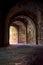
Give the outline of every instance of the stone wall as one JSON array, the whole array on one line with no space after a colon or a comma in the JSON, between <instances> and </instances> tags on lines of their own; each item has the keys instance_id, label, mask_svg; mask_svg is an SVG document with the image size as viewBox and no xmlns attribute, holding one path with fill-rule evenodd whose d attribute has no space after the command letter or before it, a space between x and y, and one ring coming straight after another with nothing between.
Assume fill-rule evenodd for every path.
<instances>
[{"instance_id":1,"label":"stone wall","mask_svg":"<svg viewBox=\"0 0 43 65\"><path fill-rule=\"evenodd\" d=\"M40 29L41 33L40 31L40 36L41 40L40 38L40 43L43 44L43 13L41 13L41 20L40 25Z\"/></svg>"},{"instance_id":2,"label":"stone wall","mask_svg":"<svg viewBox=\"0 0 43 65\"><path fill-rule=\"evenodd\" d=\"M2 19L2 9L0 7L0 46L2 46L3 40L2 36L3 36L2 32L3 33L2 27L3 28L2 24L3 26Z\"/></svg>"},{"instance_id":3,"label":"stone wall","mask_svg":"<svg viewBox=\"0 0 43 65\"><path fill-rule=\"evenodd\" d=\"M41 6L40 8L41 4L40 2L38 5L38 3L30 1L28 2L29 1L25 1L21 2L15 4L17 5L15 5L11 8L6 16L5 22L5 26L4 31L5 32L4 35L4 43L6 44L7 43L8 45L8 40L9 40L8 36L9 32L8 34L9 24L8 26L10 18L14 15L14 16L18 14L18 13L23 14L24 11L25 15L29 16L34 22L36 26L36 36L37 42L36 40L37 44L41 44L42 43L43 45L43 40L42 42L43 38L42 40L43 33L42 29L43 25L41 24L40 26L40 21L42 24L41 17ZM20 13L21 12L23 13ZM41 25L42 25L42 26L41 27ZM6 34L7 34L7 35L6 36Z\"/></svg>"},{"instance_id":4,"label":"stone wall","mask_svg":"<svg viewBox=\"0 0 43 65\"><path fill-rule=\"evenodd\" d=\"M19 27L19 43L23 43L26 44L26 27L24 27L23 25Z\"/></svg>"}]
</instances>

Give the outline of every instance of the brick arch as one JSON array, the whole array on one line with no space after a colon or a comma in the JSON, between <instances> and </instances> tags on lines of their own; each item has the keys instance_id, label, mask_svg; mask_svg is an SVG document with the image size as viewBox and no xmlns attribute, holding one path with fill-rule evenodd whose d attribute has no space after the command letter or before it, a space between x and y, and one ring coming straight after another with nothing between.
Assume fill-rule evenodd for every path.
<instances>
[{"instance_id":1,"label":"brick arch","mask_svg":"<svg viewBox=\"0 0 43 65\"><path fill-rule=\"evenodd\" d=\"M20 11L12 15L14 16L10 17L10 21L12 22L14 20L19 20L21 18L17 19L16 18L16 17L22 15L22 16L26 16L33 20L34 25L35 23L36 31L36 44L38 44L38 36L37 29L38 31L37 27L38 25L36 21L37 21L37 17L34 13L29 11L30 10L26 10L24 11ZM24 21L23 23L25 24ZM26 22L26 24L27 24L27 23Z\"/></svg>"},{"instance_id":2,"label":"brick arch","mask_svg":"<svg viewBox=\"0 0 43 65\"><path fill-rule=\"evenodd\" d=\"M11 25L14 26L16 25L18 29L18 42L19 44L23 43L21 44L26 44L26 28L23 22L19 21L20 20L16 20L12 22L11 21L9 28ZM25 34L22 33L25 31Z\"/></svg>"},{"instance_id":3,"label":"brick arch","mask_svg":"<svg viewBox=\"0 0 43 65\"><path fill-rule=\"evenodd\" d=\"M21 11L19 8L17 9L14 8L14 9L9 10L8 14L6 18L6 22L9 22L4 24L7 24L7 30L9 27L10 22L14 21L12 20L15 19L16 16L22 15L30 17L33 21L36 27L36 44L38 44L38 40L37 27L37 21L36 23L37 19L36 13L35 15L33 12L31 12L28 10L21 9ZM9 38L8 40L9 37L7 37L6 41L8 42ZM13 11L13 12L12 13L12 11ZM24 22L24 24L25 24L25 23ZM8 34L9 36L9 33Z\"/></svg>"},{"instance_id":4,"label":"brick arch","mask_svg":"<svg viewBox=\"0 0 43 65\"><path fill-rule=\"evenodd\" d=\"M26 16L32 19L35 25L37 25L37 21L36 23L37 19L37 17L34 13L29 11L30 10L26 10L24 11L20 11L16 13L15 13L9 18L9 22L10 21L16 20L16 17L19 16Z\"/></svg>"},{"instance_id":5,"label":"brick arch","mask_svg":"<svg viewBox=\"0 0 43 65\"><path fill-rule=\"evenodd\" d=\"M14 21L21 21L25 26L26 27L26 43L36 44L36 41L37 39L36 39L36 27L33 20L29 17L28 16L24 16L24 15L19 15L20 16L14 17L12 18L10 23L13 22L17 24L18 22L14 22ZM30 32L32 34L34 32L34 38L32 38L31 42L29 42L30 40L28 41L28 38L29 38L28 34L27 35L29 29L31 28L31 30L30 30L31 32ZM28 26L29 26L30 23L30 26L33 26L29 28ZM32 32L31 30L33 30ZM19 23L20 23L20 22ZM29 35L30 35L30 34ZM31 36L32 37L32 36ZM28 37L28 38L27 38ZM33 42L34 41L34 42Z\"/></svg>"}]
</instances>

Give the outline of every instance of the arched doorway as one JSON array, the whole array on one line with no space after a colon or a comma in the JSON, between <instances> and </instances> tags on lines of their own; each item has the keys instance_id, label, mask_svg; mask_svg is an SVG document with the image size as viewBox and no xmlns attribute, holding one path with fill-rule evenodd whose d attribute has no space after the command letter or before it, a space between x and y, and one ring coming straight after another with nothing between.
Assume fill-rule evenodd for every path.
<instances>
[{"instance_id":1,"label":"arched doorway","mask_svg":"<svg viewBox=\"0 0 43 65\"><path fill-rule=\"evenodd\" d=\"M33 20L27 16L21 15L17 16L12 20L12 23L18 25L19 28L18 33L19 31L18 36L18 45L19 43L22 44L20 43L25 44L32 44L36 45L36 28Z\"/></svg>"},{"instance_id":2,"label":"arched doorway","mask_svg":"<svg viewBox=\"0 0 43 65\"><path fill-rule=\"evenodd\" d=\"M9 39L10 41L9 41L9 44L17 44L18 43L18 44L26 44L26 28L25 25L21 21L13 21L13 22L11 22L11 24L10 24L10 28L9 28L9 35L10 36ZM17 27L15 28L14 26L16 25ZM15 36L13 35L13 32L14 32ZM10 32L12 32L12 36ZM14 40L13 39L16 39L16 41ZM12 27L11 25L13 25ZM17 42L18 39L18 42ZM16 38L15 37L16 36ZM12 30L11 30L12 29ZM24 32L25 32L25 33ZM12 38L13 37L13 38ZM12 38L12 39L11 38ZM13 41L12 40L13 40Z\"/></svg>"},{"instance_id":3,"label":"arched doorway","mask_svg":"<svg viewBox=\"0 0 43 65\"><path fill-rule=\"evenodd\" d=\"M10 45L17 44L18 44L18 32L16 28L17 27L11 26L9 28L9 43Z\"/></svg>"},{"instance_id":4,"label":"arched doorway","mask_svg":"<svg viewBox=\"0 0 43 65\"><path fill-rule=\"evenodd\" d=\"M38 39L39 41L38 36L38 25L37 14L34 14L36 13L32 10L31 12L31 8L29 9L30 8L26 8L29 6L25 6L27 7L25 8L24 4L22 8L22 6L20 7L18 7L18 3L16 7L16 5L14 6L10 9L9 10L8 14L6 14L5 27L4 32L5 30L4 37L4 45L7 45L5 46L9 45L9 23L14 21L11 21L14 19L15 21L15 17L16 18L18 18L19 15L19 18L23 19L22 18L24 19L25 18L26 21L27 20L27 21L27 23L23 21L24 24L26 24L26 31L28 31L27 28L29 24L28 25L29 20L32 20L31 24L33 21L33 24L32 24L34 28L35 33L35 36L33 35L35 38L35 42L31 43L30 42L29 40L28 42L28 38L29 36L27 32L26 33L26 43L29 44L38 44ZM27 17L31 19L28 20L26 19L28 18ZM37 11L36 8L35 10ZM18 20L16 19L16 21ZM20 5L21 5L21 4L20 3ZM22 17L21 18L21 16L22 16ZM20 22L20 19L19 20ZM32 26L31 25L31 27L32 27ZM34 26L35 26L36 27L34 27ZM6 36L6 34L7 34L7 35ZM25 17L24 17L24 16L25 16Z\"/></svg>"},{"instance_id":5,"label":"arched doorway","mask_svg":"<svg viewBox=\"0 0 43 65\"><path fill-rule=\"evenodd\" d=\"M21 21L16 20L12 23L18 25L19 30L18 31L18 45L19 43L22 44L26 44L26 28L23 22Z\"/></svg>"}]
</instances>

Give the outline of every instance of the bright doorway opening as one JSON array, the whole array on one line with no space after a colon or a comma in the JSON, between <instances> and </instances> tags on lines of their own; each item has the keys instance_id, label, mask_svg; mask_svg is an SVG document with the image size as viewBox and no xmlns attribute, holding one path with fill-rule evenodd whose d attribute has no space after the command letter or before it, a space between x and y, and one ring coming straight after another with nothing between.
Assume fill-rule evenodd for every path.
<instances>
[{"instance_id":1,"label":"bright doorway opening","mask_svg":"<svg viewBox=\"0 0 43 65\"><path fill-rule=\"evenodd\" d=\"M9 41L10 45L17 44L18 44L18 32L16 28L17 27L11 26L10 25L9 32Z\"/></svg>"}]
</instances>

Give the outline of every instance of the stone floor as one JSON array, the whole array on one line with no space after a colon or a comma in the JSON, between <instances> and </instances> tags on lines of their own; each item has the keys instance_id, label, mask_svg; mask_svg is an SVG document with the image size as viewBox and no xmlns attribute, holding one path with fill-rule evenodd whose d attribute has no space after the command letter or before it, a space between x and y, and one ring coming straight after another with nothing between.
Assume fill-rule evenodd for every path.
<instances>
[{"instance_id":1,"label":"stone floor","mask_svg":"<svg viewBox=\"0 0 43 65\"><path fill-rule=\"evenodd\" d=\"M29 46L12 46L4 47L0 48L0 65L43 65L43 46L31 46L27 45Z\"/></svg>"}]
</instances>

